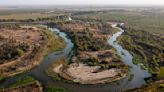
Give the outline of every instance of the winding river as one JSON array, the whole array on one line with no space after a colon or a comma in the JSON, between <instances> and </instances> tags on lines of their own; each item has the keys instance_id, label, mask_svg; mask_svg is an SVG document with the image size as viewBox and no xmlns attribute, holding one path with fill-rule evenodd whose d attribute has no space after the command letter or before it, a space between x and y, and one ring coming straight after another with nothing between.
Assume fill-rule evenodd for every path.
<instances>
[{"instance_id":1,"label":"winding river","mask_svg":"<svg viewBox=\"0 0 164 92\"><path fill-rule=\"evenodd\" d=\"M53 78L47 76L45 72L45 71L51 63L52 63L57 59L64 57L70 56L70 54L74 45L73 44L70 39L68 39L66 34L62 32L55 28L51 28L52 31L56 33L64 39L67 44L66 48L62 51L60 51L52 53L45 58L41 64L37 67L28 72L6 79L3 83L0 83L0 86L4 86L6 87L11 84L15 82L18 79L28 75L33 77L41 82L45 88L44 90L46 91L47 85L48 84L59 86L63 87L67 89L71 92L111 92L119 92L125 90L134 88L142 86L144 83L145 85L144 78L151 76L150 75L146 70L142 70L139 66L133 64L132 61L133 56L126 50L122 48L122 46L118 44L117 39L124 31L123 29L116 27L116 23L111 26L120 30L120 31L114 34L108 41L108 43L114 47L117 51L117 52L120 56L124 62L126 64L130 66L129 75L129 76L123 79L112 83L106 84L89 85L73 84L65 83L61 81L54 81ZM130 75L134 75L133 77L131 76ZM121 54L124 53L124 55Z\"/></svg>"}]
</instances>

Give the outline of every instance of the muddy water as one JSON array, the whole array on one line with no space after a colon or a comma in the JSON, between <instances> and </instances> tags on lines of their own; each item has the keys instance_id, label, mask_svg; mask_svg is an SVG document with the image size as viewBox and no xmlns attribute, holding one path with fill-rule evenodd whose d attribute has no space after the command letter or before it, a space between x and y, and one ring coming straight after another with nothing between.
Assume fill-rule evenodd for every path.
<instances>
[{"instance_id":1,"label":"muddy water","mask_svg":"<svg viewBox=\"0 0 164 92\"><path fill-rule=\"evenodd\" d=\"M73 84L65 83L61 81L55 81L50 77L47 76L45 72L45 71L51 63L55 62L56 59L61 58L67 56L69 56L71 51L73 47L73 44L70 39L68 39L66 34L62 32L55 28L50 29L55 32L64 39L67 44L66 48L62 51L52 53L45 58L41 64L37 67L26 73L21 74L7 79L4 83L0 83L0 86L7 86L15 82L16 79L23 78L23 77L28 75L34 77L35 79L40 81L44 86L45 87L49 84L63 87L67 89L71 92L120 92L124 90L130 89L142 86L144 83L145 85L144 79L145 77L149 77L150 75L146 70L142 70L140 67L133 64L132 61L133 56L126 50L122 48L123 47L116 42L118 37L125 31L119 28L118 28L120 31L114 34L108 41L108 43L114 47L117 51L120 56L124 62L126 64L130 66L131 66L129 73L129 75L134 75L134 77L129 76L119 81L114 82L109 84L105 84L89 85ZM113 27L117 28L114 24ZM124 53L124 55L121 54Z\"/></svg>"}]
</instances>

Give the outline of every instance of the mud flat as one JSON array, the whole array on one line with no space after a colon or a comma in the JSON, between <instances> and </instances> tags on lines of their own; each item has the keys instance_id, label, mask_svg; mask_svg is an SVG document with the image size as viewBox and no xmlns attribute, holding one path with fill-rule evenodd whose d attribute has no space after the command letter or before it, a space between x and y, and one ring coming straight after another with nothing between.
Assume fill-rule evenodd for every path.
<instances>
[{"instance_id":1,"label":"mud flat","mask_svg":"<svg viewBox=\"0 0 164 92\"><path fill-rule=\"evenodd\" d=\"M63 66L61 65L57 66L59 67L54 68L54 72L59 73L59 75L66 79L71 80L74 82L82 84L92 84L103 83L115 81L120 79L126 76L126 72L120 69L115 68L103 70L104 71L98 71L102 67L98 66L88 66L84 64L80 63L74 63L70 65L69 66L67 69L63 69L62 71Z\"/></svg>"}]
</instances>

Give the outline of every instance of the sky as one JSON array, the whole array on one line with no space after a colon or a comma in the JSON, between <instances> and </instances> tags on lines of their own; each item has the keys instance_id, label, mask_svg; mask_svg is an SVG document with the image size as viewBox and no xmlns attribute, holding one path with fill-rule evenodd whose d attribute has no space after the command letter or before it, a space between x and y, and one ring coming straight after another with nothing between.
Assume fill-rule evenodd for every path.
<instances>
[{"instance_id":1,"label":"sky","mask_svg":"<svg viewBox=\"0 0 164 92\"><path fill-rule=\"evenodd\" d=\"M164 0L0 0L0 5L157 5L164 6Z\"/></svg>"}]
</instances>

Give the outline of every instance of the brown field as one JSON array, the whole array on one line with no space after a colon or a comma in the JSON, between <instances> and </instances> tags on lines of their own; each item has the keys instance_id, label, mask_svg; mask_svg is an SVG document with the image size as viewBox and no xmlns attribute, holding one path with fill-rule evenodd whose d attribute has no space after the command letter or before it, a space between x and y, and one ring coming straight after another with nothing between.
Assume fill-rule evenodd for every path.
<instances>
[{"instance_id":1,"label":"brown field","mask_svg":"<svg viewBox=\"0 0 164 92\"><path fill-rule=\"evenodd\" d=\"M27 13L23 13L21 14L14 14L4 15L0 15L0 19L14 19L19 20L28 19L32 19L43 18L47 18L48 17L60 15L61 14L53 14L39 13L29 13L25 14Z\"/></svg>"}]
</instances>

